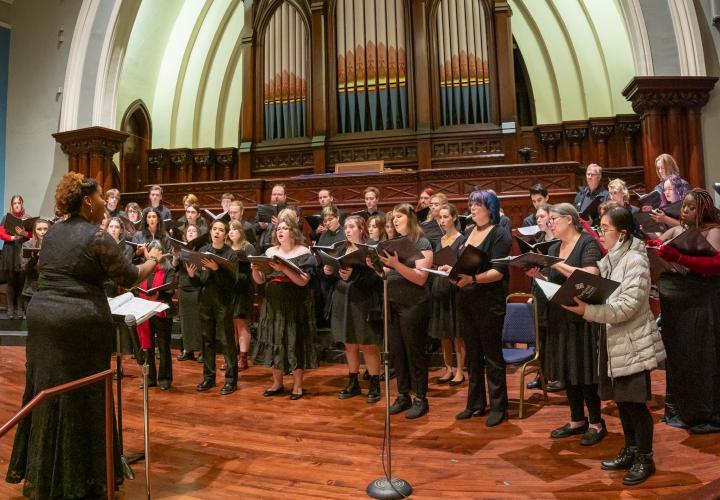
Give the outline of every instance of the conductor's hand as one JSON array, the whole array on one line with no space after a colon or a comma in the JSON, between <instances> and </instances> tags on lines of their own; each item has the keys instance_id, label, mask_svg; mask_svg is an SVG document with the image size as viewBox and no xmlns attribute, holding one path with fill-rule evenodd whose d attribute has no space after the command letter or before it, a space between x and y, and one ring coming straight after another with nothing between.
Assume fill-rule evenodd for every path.
<instances>
[{"instance_id":1,"label":"conductor's hand","mask_svg":"<svg viewBox=\"0 0 720 500\"><path fill-rule=\"evenodd\" d=\"M448 265L442 265L437 268L440 271L449 273L452 269L452 266Z\"/></svg>"},{"instance_id":2,"label":"conductor's hand","mask_svg":"<svg viewBox=\"0 0 720 500\"><path fill-rule=\"evenodd\" d=\"M334 269L330 266L329 265L325 265L324 264L323 269L324 274L329 276L333 274Z\"/></svg>"},{"instance_id":3,"label":"conductor's hand","mask_svg":"<svg viewBox=\"0 0 720 500\"><path fill-rule=\"evenodd\" d=\"M197 266L196 265L187 263L185 266L189 277L194 277L198 270Z\"/></svg>"},{"instance_id":4,"label":"conductor's hand","mask_svg":"<svg viewBox=\"0 0 720 500\"><path fill-rule=\"evenodd\" d=\"M218 271L219 267L218 263L211 259L205 258L201 258L201 263L205 268L214 271Z\"/></svg>"},{"instance_id":5,"label":"conductor's hand","mask_svg":"<svg viewBox=\"0 0 720 500\"><path fill-rule=\"evenodd\" d=\"M156 247L155 247L146 253L148 257L153 257L159 260L163 257L163 253L161 249Z\"/></svg>"},{"instance_id":6,"label":"conductor's hand","mask_svg":"<svg viewBox=\"0 0 720 500\"><path fill-rule=\"evenodd\" d=\"M146 250L146 246L143 244L141 245L140 245L136 248L135 253L137 255L143 255L147 261L147 259L148 255Z\"/></svg>"},{"instance_id":7,"label":"conductor's hand","mask_svg":"<svg viewBox=\"0 0 720 500\"><path fill-rule=\"evenodd\" d=\"M318 234L320 234L326 231L325 225L321 224L317 227L316 232Z\"/></svg>"},{"instance_id":8,"label":"conductor's hand","mask_svg":"<svg viewBox=\"0 0 720 500\"><path fill-rule=\"evenodd\" d=\"M395 269L399 262L399 258L396 251L391 254L384 250L383 255L379 256L382 263L388 268Z\"/></svg>"},{"instance_id":9,"label":"conductor's hand","mask_svg":"<svg viewBox=\"0 0 720 500\"><path fill-rule=\"evenodd\" d=\"M353 269L354 268L342 268L339 270L339 274L342 280L346 281L351 278L349 277L352 275Z\"/></svg>"}]
</instances>

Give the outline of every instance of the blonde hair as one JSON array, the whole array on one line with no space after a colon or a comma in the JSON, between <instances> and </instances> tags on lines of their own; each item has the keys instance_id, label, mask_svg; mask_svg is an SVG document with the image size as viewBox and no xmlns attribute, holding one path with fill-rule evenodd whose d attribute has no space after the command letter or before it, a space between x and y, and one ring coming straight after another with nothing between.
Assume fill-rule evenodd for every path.
<instances>
[{"instance_id":1,"label":"blonde hair","mask_svg":"<svg viewBox=\"0 0 720 500\"><path fill-rule=\"evenodd\" d=\"M288 227L290 231L290 236L295 245L304 245L304 238L299 225L299 219L297 214L292 208L286 208L281 210L277 217L278 222L274 229L272 237L272 242L274 246L278 246L279 242L277 239L277 228L281 223L285 223Z\"/></svg>"},{"instance_id":2,"label":"blonde hair","mask_svg":"<svg viewBox=\"0 0 720 500\"><path fill-rule=\"evenodd\" d=\"M430 198L430 203L432 204L433 199L437 199L440 200L440 206L445 205L448 203L447 196L443 193L435 193L437 194L433 194ZM433 218L432 210L429 210L426 219L426 221L430 221L434 219Z\"/></svg>"},{"instance_id":3,"label":"blonde hair","mask_svg":"<svg viewBox=\"0 0 720 500\"><path fill-rule=\"evenodd\" d=\"M608 184L608 190L611 194L614 193L620 193L623 195L623 199L626 203L629 199L629 192L627 188L626 183L621 179L617 178L611 180Z\"/></svg>"}]
</instances>

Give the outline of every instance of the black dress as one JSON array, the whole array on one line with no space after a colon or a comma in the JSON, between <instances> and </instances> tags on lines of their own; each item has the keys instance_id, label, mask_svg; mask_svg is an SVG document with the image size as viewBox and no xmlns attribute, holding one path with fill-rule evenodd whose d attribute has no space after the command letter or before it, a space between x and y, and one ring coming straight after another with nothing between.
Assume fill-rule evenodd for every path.
<instances>
[{"instance_id":1,"label":"black dress","mask_svg":"<svg viewBox=\"0 0 720 500\"><path fill-rule=\"evenodd\" d=\"M364 345L379 344L382 337L382 281L372 268L365 267L363 268L354 268L349 280L338 279L331 298L331 327L335 340L343 343ZM337 254L343 256L346 252L346 248L342 248Z\"/></svg>"},{"instance_id":2,"label":"black dress","mask_svg":"<svg viewBox=\"0 0 720 500\"><path fill-rule=\"evenodd\" d=\"M445 278L431 275L427 278L432 280L431 287L431 314L428 335L433 338L441 340L446 339L453 339L461 335L460 323L456 299L458 288ZM457 254L465 239L463 235L459 235L450 246Z\"/></svg>"},{"instance_id":3,"label":"black dress","mask_svg":"<svg viewBox=\"0 0 720 500\"><path fill-rule=\"evenodd\" d=\"M27 403L43 389L59 385L109 369L115 331L103 285L108 277L128 288L137 280L138 270L123 257L111 236L77 215L51 226L44 240L39 262L38 291L34 294L27 311L27 345L26 386L22 404ZM104 407L105 401L103 384L97 383L49 400L39 406L19 424L7 476L7 481L16 483L25 479L24 494L32 499L96 497L106 497ZM118 456L115 462L117 479L121 477Z\"/></svg>"},{"instance_id":4,"label":"black dress","mask_svg":"<svg viewBox=\"0 0 720 500\"><path fill-rule=\"evenodd\" d=\"M315 347L316 325L312 292L308 286L301 287L290 281L283 273L274 272L266 276L265 299L261 308L258 330L258 336L253 355L255 364L276 368L288 374L296 369L310 369L319 366ZM308 253L289 259L308 274L315 266L315 259L312 254Z\"/></svg>"},{"instance_id":5,"label":"black dress","mask_svg":"<svg viewBox=\"0 0 720 500\"><path fill-rule=\"evenodd\" d=\"M585 321L579 316L562 308L559 304L548 302L548 329L545 348L548 355L544 357L544 374L550 380L566 381L571 385L589 385L598 383L598 347L601 325ZM580 268L587 267L597 267L597 263L602 257L599 245L593 237L583 232L565 261L567 265ZM550 268L549 281L561 285L567 280L559 271ZM559 256L560 243L556 243L548 250L548 255Z\"/></svg>"},{"instance_id":6,"label":"black dress","mask_svg":"<svg viewBox=\"0 0 720 500\"><path fill-rule=\"evenodd\" d=\"M666 368L668 390L683 422L690 426L708 423L720 425L720 395L718 391L720 376L718 361L720 346L720 321L718 307L718 296L720 292L720 279L691 273L684 276L676 273L663 273L657 281L662 313L662 339L667 353Z\"/></svg>"},{"instance_id":7,"label":"black dress","mask_svg":"<svg viewBox=\"0 0 720 500\"><path fill-rule=\"evenodd\" d=\"M235 302L233 318L249 318L252 313L254 298L254 286L252 281L250 264L247 258L249 256L256 255L255 247L249 242L243 250L235 250L238 260L238 277L235 288Z\"/></svg>"},{"instance_id":8,"label":"black dress","mask_svg":"<svg viewBox=\"0 0 720 500\"><path fill-rule=\"evenodd\" d=\"M176 268L178 272L178 285L180 297L180 320L181 326L183 350L190 352L197 352L202 350L202 324L200 320L199 301L200 286L197 286L196 282L188 276L184 261L179 261Z\"/></svg>"}]
</instances>

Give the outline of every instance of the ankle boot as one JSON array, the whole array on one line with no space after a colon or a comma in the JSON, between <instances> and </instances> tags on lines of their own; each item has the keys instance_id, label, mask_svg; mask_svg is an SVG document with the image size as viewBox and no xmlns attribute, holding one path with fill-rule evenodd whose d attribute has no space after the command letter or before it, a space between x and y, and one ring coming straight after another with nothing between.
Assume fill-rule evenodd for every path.
<instances>
[{"instance_id":1,"label":"ankle boot","mask_svg":"<svg viewBox=\"0 0 720 500\"><path fill-rule=\"evenodd\" d=\"M341 399L347 399L356 396L361 395L361 390L358 377L359 373L350 373L348 385L339 393L338 398Z\"/></svg>"},{"instance_id":2,"label":"ankle boot","mask_svg":"<svg viewBox=\"0 0 720 500\"><path fill-rule=\"evenodd\" d=\"M238 371L243 371L248 369L249 367L247 357L248 359L248 353L246 352L241 352L239 353L238 364Z\"/></svg>"},{"instance_id":3,"label":"ankle boot","mask_svg":"<svg viewBox=\"0 0 720 500\"><path fill-rule=\"evenodd\" d=\"M374 403L378 402L381 398L380 382L379 375L370 376L370 387L366 399L366 403Z\"/></svg>"},{"instance_id":4,"label":"ankle boot","mask_svg":"<svg viewBox=\"0 0 720 500\"><path fill-rule=\"evenodd\" d=\"M623 484L626 485L631 486L640 484L646 481L656 471L652 453L643 453L637 452L631 468L626 474L623 479Z\"/></svg>"},{"instance_id":5,"label":"ankle boot","mask_svg":"<svg viewBox=\"0 0 720 500\"><path fill-rule=\"evenodd\" d=\"M620 450L618 454L615 458L601 461L601 469L606 470L621 470L630 469L634 461L637 450L637 446L627 446Z\"/></svg>"}]
</instances>

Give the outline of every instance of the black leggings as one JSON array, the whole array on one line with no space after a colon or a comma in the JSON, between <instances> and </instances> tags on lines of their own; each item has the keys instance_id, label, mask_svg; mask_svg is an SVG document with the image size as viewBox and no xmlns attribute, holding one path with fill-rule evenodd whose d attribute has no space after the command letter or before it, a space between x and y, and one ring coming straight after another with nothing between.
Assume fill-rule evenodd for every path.
<instances>
[{"instance_id":1,"label":"black leggings","mask_svg":"<svg viewBox=\"0 0 720 500\"><path fill-rule=\"evenodd\" d=\"M587 406L589 419L589 423L596 424L601 423L601 401L598 392L598 384L569 385L569 382L566 386L566 392L571 412L571 421L578 422L585 419L584 405Z\"/></svg>"},{"instance_id":2,"label":"black leggings","mask_svg":"<svg viewBox=\"0 0 720 500\"><path fill-rule=\"evenodd\" d=\"M7 276L7 301L8 313L13 313L22 314L24 311L25 299L22 295L25 279L25 273L22 271L10 271Z\"/></svg>"},{"instance_id":3,"label":"black leggings","mask_svg":"<svg viewBox=\"0 0 720 500\"><path fill-rule=\"evenodd\" d=\"M652 452L653 431L653 421L650 412L645 403L617 402L620 417L625 437L626 446L637 446L639 452L647 454Z\"/></svg>"}]
</instances>

